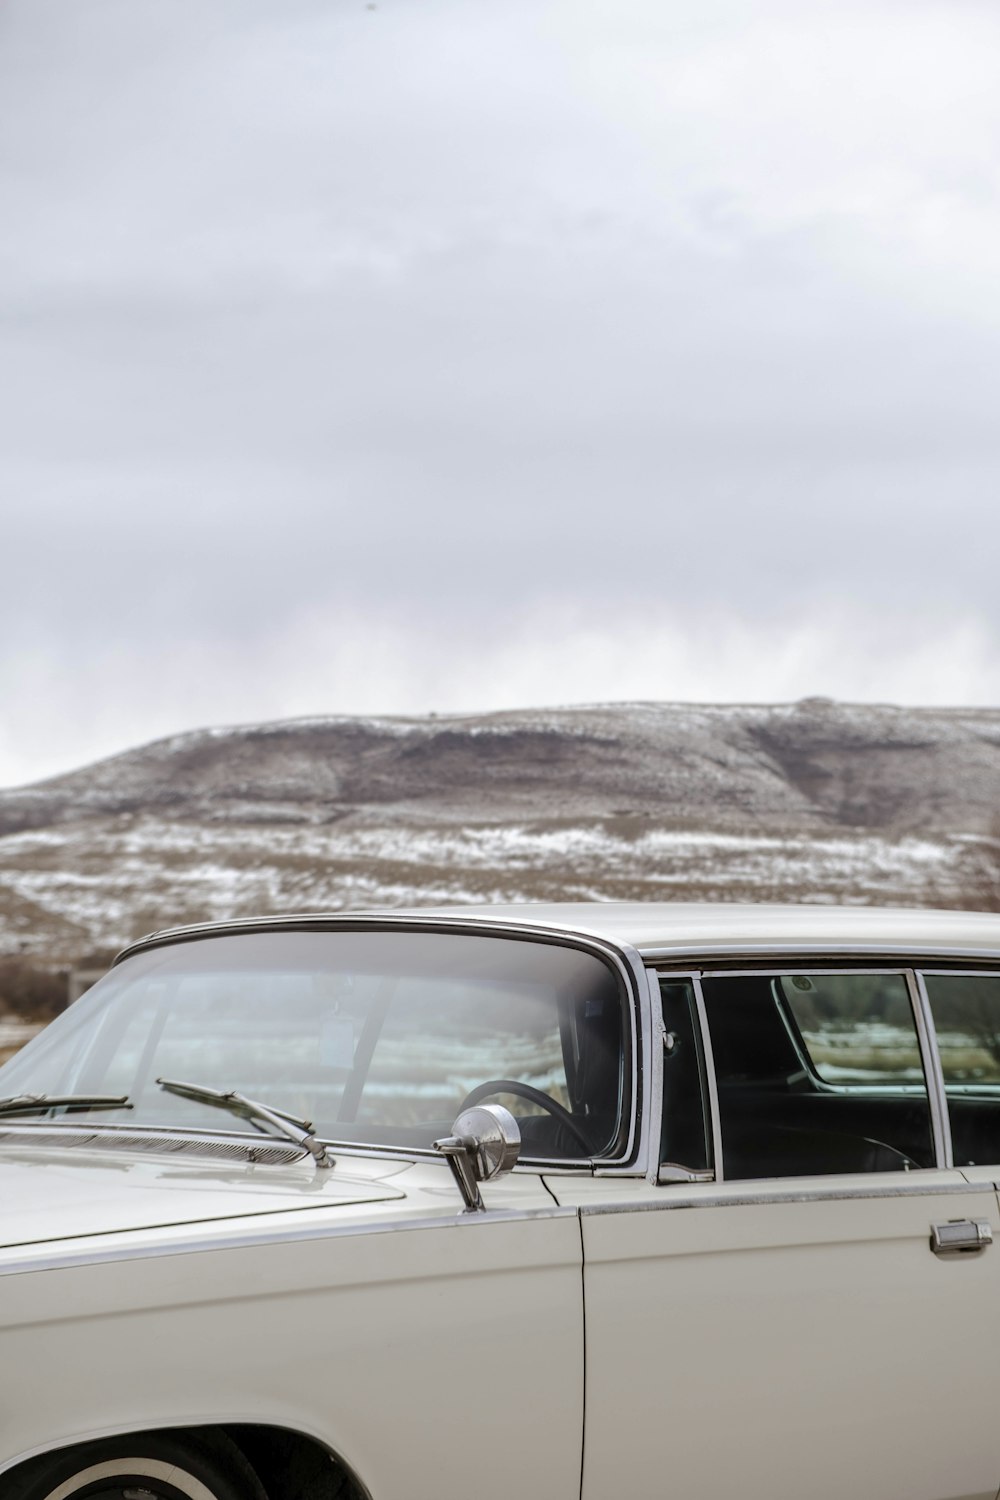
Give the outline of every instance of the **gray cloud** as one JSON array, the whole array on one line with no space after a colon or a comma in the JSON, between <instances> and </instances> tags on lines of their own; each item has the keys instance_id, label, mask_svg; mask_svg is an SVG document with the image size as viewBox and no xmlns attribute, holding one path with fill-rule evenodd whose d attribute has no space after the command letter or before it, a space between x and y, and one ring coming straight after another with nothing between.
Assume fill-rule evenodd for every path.
<instances>
[{"instance_id":1,"label":"gray cloud","mask_svg":"<svg viewBox=\"0 0 1000 1500\"><path fill-rule=\"evenodd\" d=\"M1000 20L979 3L655 4L653 0L479 0L348 0L10 0L0 34L0 175L8 223L0 253L3 552L0 780L25 779L141 738L199 722L297 712L453 709L615 696L778 697L813 691L937 701L995 701L1000 687L1000 611L992 573L998 538L998 300L994 268L1000 209L994 149L1000 118L993 76Z\"/></svg>"}]
</instances>

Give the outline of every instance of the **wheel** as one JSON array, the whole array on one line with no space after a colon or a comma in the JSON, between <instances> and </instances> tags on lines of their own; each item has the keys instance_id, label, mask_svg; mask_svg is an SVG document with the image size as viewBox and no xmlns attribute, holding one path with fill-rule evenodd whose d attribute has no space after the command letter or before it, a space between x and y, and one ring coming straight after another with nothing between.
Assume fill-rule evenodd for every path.
<instances>
[{"instance_id":1,"label":"wheel","mask_svg":"<svg viewBox=\"0 0 1000 1500\"><path fill-rule=\"evenodd\" d=\"M499 1093L505 1093L524 1098L539 1105L570 1131L575 1140L582 1146L585 1155L591 1156L590 1143L570 1112L558 1101L532 1085L514 1079L495 1079L485 1081L471 1090L460 1107L459 1113L479 1103L484 1099Z\"/></svg>"},{"instance_id":2,"label":"wheel","mask_svg":"<svg viewBox=\"0 0 1000 1500\"><path fill-rule=\"evenodd\" d=\"M199 1438L181 1439L155 1433L89 1444L36 1460L21 1471L0 1479L4 1500L268 1500L263 1488L239 1449L220 1433L205 1441Z\"/></svg>"}]
</instances>

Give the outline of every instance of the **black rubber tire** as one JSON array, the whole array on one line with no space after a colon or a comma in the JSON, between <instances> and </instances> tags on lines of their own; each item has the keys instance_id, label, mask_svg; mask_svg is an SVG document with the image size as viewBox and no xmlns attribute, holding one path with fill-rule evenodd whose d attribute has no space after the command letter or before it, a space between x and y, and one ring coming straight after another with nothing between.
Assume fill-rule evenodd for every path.
<instances>
[{"instance_id":1,"label":"black rubber tire","mask_svg":"<svg viewBox=\"0 0 1000 1500\"><path fill-rule=\"evenodd\" d=\"M91 1443L40 1458L0 1480L0 1490L5 1500L148 1500L194 1500L267 1500L267 1495L243 1454L224 1434L179 1437L168 1433L154 1433Z\"/></svg>"}]
</instances>

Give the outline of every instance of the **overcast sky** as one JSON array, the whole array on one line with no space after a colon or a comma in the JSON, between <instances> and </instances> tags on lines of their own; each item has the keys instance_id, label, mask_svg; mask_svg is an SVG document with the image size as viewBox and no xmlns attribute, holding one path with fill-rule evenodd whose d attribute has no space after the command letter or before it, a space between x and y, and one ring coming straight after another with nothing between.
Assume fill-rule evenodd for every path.
<instances>
[{"instance_id":1,"label":"overcast sky","mask_svg":"<svg viewBox=\"0 0 1000 1500\"><path fill-rule=\"evenodd\" d=\"M1000 9L989 0L791 0L25 0L6 0L0 12L0 784L32 780L159 735L205 724L319 713L456 711L627 698L769 701L815 694L924 703L1000 704L1000 89Z\"/></svg>"}]
</instances>

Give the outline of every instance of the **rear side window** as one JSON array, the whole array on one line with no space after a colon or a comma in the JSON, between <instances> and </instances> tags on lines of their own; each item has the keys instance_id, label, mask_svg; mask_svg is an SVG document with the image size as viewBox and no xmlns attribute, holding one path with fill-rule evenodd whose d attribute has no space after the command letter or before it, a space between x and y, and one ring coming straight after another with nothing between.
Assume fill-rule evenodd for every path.
<instances>
[{"instance_id":1,"label":"rear side window","mask_svg":"<svg viewBox=\"0 0 1000 1500\"><path fill-rule=\"evenodd\" d=\"M820 975L796 974L777 977L771 982L778 1002L791 1014L805 1060L816 1077L830 1084L850 1087L906 1084L923 1085L923 1068L908 988L902 975L837 973Z\"/></svg>"},{"instance_id":2,"label":"rear side window","mask_svg":"<svg viewBox=\"0 0 1000 1500\"><path fill-rule=\"evenodd\" d=\"M928 1092L909 989L903 973L859 973L813 974L789 972L705 977L702 984L718 1083L724 1175L731 1179L887 1171L932 1166L935 1159Z\"/></svg>"},{"instance_id":3,"label":"rear side window","mask_svg":"<svg viewBox=\"0 0 1000 1500\"><path fill-rule=\"evenodd\" d=\"M1000 1163L1000 974L980 974L926 973L924 979L936 1031L951 1125L954 1160L957 1166Z\"/></svg>"}]
</instances>

